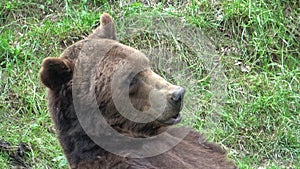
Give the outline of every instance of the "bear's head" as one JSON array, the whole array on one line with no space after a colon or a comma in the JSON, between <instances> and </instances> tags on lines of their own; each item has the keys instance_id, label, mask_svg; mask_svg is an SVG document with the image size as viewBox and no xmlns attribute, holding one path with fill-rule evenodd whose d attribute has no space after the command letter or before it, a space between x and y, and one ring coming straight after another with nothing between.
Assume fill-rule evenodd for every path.
<instances>
[{"instance_id":1,"label":"bear's head","mask_svg":"<svg viewBox=\"0 0 300 169\"><path fill-rule=\"evenodd\" d=\"M76 119L76 109L69 107L74 107L74 100L75 96L85 103L86 110L85 114L89 117L89 103L90 99L86 96L89 92L93 91L99 111L105 118L108 124L120 132L135 135L141 133L144 135L153 135L157 134L167 127L171 125L179 123L181 120L180 112L183 105L183 99L185 91L182 87L174 85L168 82L160 76L152 71L150 67L149 60L143 53L133 48L121 44L115 40L115 27L112 19L110 15L103 13L100 20L101 25L90 35L85 39L76 43L65 50L63 54L58 58L49 57L43 60L40 76L42 83L48 88L51 95L49 98L50 110L55 111L59 111L64 114L64 118L69 118L70 121ZM59 119L55 122L59 124Z\"/></svg>"}]
</instances>

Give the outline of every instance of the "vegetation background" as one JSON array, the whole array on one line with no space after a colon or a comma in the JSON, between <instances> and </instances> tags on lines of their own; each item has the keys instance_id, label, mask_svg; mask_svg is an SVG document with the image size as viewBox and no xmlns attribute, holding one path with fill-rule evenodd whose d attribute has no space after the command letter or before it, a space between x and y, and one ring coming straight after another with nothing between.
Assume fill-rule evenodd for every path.
<instances>
[{"instance_id":1,"label":"vegetation background","mask_svg":"<svg viewBox=\"0 0 300 169\"><path fill-rule=\"evenodd\" d=\"M192 124L195 129L206 134L209 139L222 145L229 153L229 157L235 161L240 168L300 168L300 62L299 51L300 5L299 1L283 0L228 0L216 1L212 0L194 1L169 1L165 0L136 2L95 0L47 0L43 1L35 0L12 0L0 2L0 96L0 169L20 167L29 168L68 168L66 160L57 141L50 115L47 109L45 89L39 81L38 74L43 58L50 56L58 56L69 45L85 37L98 23L99 17L102 12L107 11L115 18L116 22L136 14L143 15L156 15L163 14L185 19L189 23L202 30L204 34L208 36L215 45L223 67L227 85L226 99L219 123L212 129L202 123L210 112L212 106L211 97L210 78L198 81L199 88L190 91L189 95L200 96L196 102L202 107L196 112L195 120ZM132 46L145 44L144 40L152 42L151 38L145 38L135 39L134 43L127 42ZM190 67L200 71L201 65L195 64ZM203 79L207 75L204 71L199 75L199 79Z\"/></svg>"}]
</instances>

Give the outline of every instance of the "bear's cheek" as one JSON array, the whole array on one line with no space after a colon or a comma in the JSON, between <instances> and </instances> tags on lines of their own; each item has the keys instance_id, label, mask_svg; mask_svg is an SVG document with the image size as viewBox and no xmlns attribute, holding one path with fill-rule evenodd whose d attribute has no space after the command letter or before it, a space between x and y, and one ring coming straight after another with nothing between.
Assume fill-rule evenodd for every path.
<instances>
[{"instance_id":1,"label":"bear's cheek","mask_svg":"<svg viewBox=\"0 0 300 169\"><path fill-rule=\"evenodd\" d=\"M133 107L139 111L143 112L149 110L150 106L151 106L149 100L149 91L146 90L142 88L139 88L135 93L130 95L130 99L131 103L133 106Z\"/></svg>"},{"instance_id":2,"label":"bear's cheek","mask_svg":"<svg viewBox=\"0 0 300 169\"><path fill-rule=\"evenodd\" d=\"M149 110L151 106L148 101L149 100L143 99L131 99L131 102L134 108L139 111L142 112L144 112Z\"/></svg>"}]
</instances>

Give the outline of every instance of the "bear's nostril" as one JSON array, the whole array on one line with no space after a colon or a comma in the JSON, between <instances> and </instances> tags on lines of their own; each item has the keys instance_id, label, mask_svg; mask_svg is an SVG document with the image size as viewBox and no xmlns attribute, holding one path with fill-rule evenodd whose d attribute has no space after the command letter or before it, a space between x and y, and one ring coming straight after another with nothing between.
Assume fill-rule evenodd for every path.
<instances>
[{"instance_id":1,"label":"bear's nostril","mask_svg":"<svg viewBox=\"0 0 300 169\"><path fill-rule=\"evenodd\" d=\"M172 94L171 96L171 100L176 104L181 103L181 101L183 98L185 91L185 89L181 87L178 87Z\"/></svg>"}]
</instances>

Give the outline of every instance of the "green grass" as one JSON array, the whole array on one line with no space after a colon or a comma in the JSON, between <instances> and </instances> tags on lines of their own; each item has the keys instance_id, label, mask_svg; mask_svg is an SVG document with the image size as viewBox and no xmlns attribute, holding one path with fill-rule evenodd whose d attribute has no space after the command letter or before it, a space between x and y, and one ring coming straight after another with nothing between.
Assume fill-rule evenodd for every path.
<instances>
[{"instance_id":1,"label":"green grass","mask_svg":"<svg viewBox=\"0 0 300 169\"><path fill-rule=\"evenodd\" d=\"M24 159L31 168L67 168L67 164L53 130L53 125L46 104L45 90L38 78L38 74L42 59L48 56L59 56L65 47L83 38L98 24L99 17L102 12L107 11L115 18L119 37L121 41L134 47L145 48L159 44L166 45L181 61L185 61L190 64L186 71L190 71L194 83L187 83L185 77L180 77L180 73L172 76L162 69L160 73L170 80L187 86L188 90L186 100L185 114L192 112L190 117L183 123L191 125L197 130L206 134L209 139L218 143L228 150L230 158L234 160L240 168L300 168L300 69L299 14L300 4L296 1L247 1L243 0L229 1L192 1L173 3L152 3L148 5L140 3L131 3L121 2L67 0L63 1L48 0L44 3L34 0L23 2L13 0L9 2L0 2L0 82L1 86L0 105L0 140L4 140L14 145L24 142L31 148ZM195 58L197 50L189 48L183 44L179 44L181 48L177 48L174 39L158 34L138 34L134 37L127 37L122 32L127 24L135 27L134 23L123 23L129 19L140 15L141 24L146 24L147 17L170 16L180 19L184 18L190 25L202 30L203 34L207 36L216 47L215 52L220 59L220 66L218 70L223 76L224 90L220 109L216 108L212 101L217 99L213 86L214 81L212 77L203 78L210 74L211 69ZM9 152L0 151L0 168L13 168L15 165L9 156ZM217 111L218 115L217 123L212 117Z\"/></svg>"}]
</instances>

